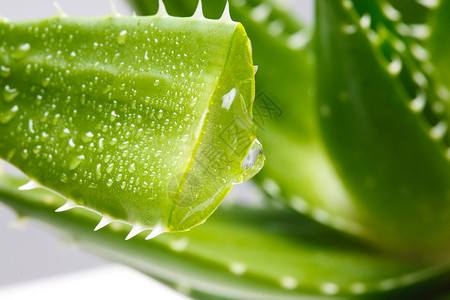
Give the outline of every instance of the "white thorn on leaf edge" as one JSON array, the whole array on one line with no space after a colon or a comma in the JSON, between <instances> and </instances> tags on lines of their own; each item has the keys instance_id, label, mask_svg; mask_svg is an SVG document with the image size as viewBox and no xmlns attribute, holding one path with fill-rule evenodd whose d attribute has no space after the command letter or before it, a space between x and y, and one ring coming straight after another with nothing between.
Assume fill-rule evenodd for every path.
<instances>
[{"instance_id":1,"label":"white thorn on leaf edge","mask_svg":"<svg viewBox=\"0 0 450 300\"><path fill-rule=\"evenodd\" d=\"M159 0L159 5L157 13L157 15L162 16L168 16L165 6L162 0Z\"/></svg>"},{"instance_id":2,"label":"white thorn on leaf edge","mask_svg":"<svg viewBox=\"0 0 450 300\"><path fill-rule=\"evenodd\" d=\"M227 1L225 7L225 8L222 15L219 20L219 21L228 22L233 22L232 18L231 18L229 6L229 1Z\"/></svg>"},{"instance_id":3,"label":"white thorn on leaf edge","mask_svg":"<svg viewBox=\"0 0 450 300\"><path fill-rule=\"evenodd\" d=\"M131 230L127 236L126 236L125 240L128 240L132 238L140 233L146 229L144 228L140 225L136 225L134 226L133 226Z\"/></svg>"},{"instance_id":4,"label":"white thorn on leaf edge","mask_svg":"<svg viewBox=\"0 0 450 300\"><path fill-rule=\"evenodd\" d=\"M166 232L165 227L159 224L155 226L155 227L152 231L145 239L148 240L152 239L156 237L165 232Z\"/></svg>"},{"instance_id":5,"label":"white thorn on leaf edge","mask_svg":"<svg viewBox=\"0 0 450 300\"><path fill-rule=\"evenodd\" d=\"M35 181L31 179L30 181L23 185L18 188L20 190L30 190L34 189L39 188L42 186Z\"/></svg>"},{"instance_id":6,"label":"white thorn on leaf edge","mask_svg":"<svg viewBox=\"0 0 450 300\"><path fill-rule=\"evenodd\" d=\"M198 3L197 7L193 15L193 18L201 19L205 19L204 18L202 6L202 2L203 1L199 0Z\"/></svg>"},{"instance_id":7,"label":"white thorn on leaf edge","mask_svg":"<svg viewBox=\"0 0 450 300\"><path fill-rule=\"evenodd\" d=\"M62 206L55 210L55 212L61 212L69 210L73 208L77 207L79 206L72 201L73 200L67 199L67 202Z\"/></svg>"},{"instance_id":8,"label":"white thorn on leaf edge","mask_svg":"<svg viewBox=\"0 0 450 300\"><path fill-rule=\"evenodd\" d=\"M102 228L106 226L112 222L113 220L113 219L105 215L103 215L100 221L96 227L95 226L94 231L97 231Z\"/></svg>"},{"instance_id":9,"label":"white thorn on leaf edge","mask_svg":"<svg viewBox=\"0 0 450 300\"><path fill-rule=\"evenodd\" d=\"M114 2L114 0L110 0L110 16L116 17L120 17L121 15L116 6Z\"/></svg>"},{"instance_id":10,"label":"white thorn on leaf edge","mask_svg":"<svg viewBox=\"0 0 450 300\"><path fill-rule=\"evenodd\" d=\"M66 17L68 16L63 10L59 3L57 1L53 1L53 4L57 11L57 16L60 17Z\"/></svg>"}]
</instances>

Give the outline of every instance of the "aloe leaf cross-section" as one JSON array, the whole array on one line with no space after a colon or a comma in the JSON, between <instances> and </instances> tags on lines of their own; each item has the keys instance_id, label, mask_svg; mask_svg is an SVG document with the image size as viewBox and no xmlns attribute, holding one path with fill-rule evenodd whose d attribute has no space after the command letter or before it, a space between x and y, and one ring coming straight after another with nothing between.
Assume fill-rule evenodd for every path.
<instances>
[{"instance_id":1,"label":"aloe leaf cross-section","mask_svg":"<svg viewBox=\"0 0 450 300\"><path fill-rule=\"evenodd\" d=\"M201 223L213 212L233 185L251 177L261 168L264 160L262 149L255 136L256 130L251 118L254 95L254 69L249 41L243 26L226 18L211 21L200 16L189 18L176 18L161 13L150 17L120 17L112 16L93 18L55 17L46 19L25 21L3 21L0 25L0 157L16 166L35 182L27 187L41 186L51 189L66 197L72 206L81 206L98 212L108 220L118 220L135 226L136 232L156 228L160 231L183 231Z\"/></svg>"}]
</instances>

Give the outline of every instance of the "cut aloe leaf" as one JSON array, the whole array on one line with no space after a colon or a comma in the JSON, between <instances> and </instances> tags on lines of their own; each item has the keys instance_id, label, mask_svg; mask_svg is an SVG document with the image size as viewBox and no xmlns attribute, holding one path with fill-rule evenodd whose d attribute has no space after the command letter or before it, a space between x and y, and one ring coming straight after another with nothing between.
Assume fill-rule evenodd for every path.
<instances>
[{"instance_id":1,"label":"cut aloe leaf","mask_svg":"<svg viewBox=\"0 0 450 300\"><path fill-rule=\"evenodd\" d=\"M310 46L311 30L300 22L285 8L272 1L240 1L230 0L229 4L232 18L243 23L252 42L254 62L259 66L256 85L257 93L254 106L254 121L258 123L258 137L263 143L267 160L263 170L254 178L272 198L275 204L282 199L298 212L305 214L322 223L353 234L364 235L364 230L357 220L357 216L352 206L352 201L341 182L323 146L320 136L315 108L314 55ZM191 5L196 0L165 0L172 13L183 16L192 15ZM149 13L156 11L157 1L132 0L139 13ZM224 4L215 1L203 0L205 13L212 17L217 16Z\"/></svg>"},{"instance_id":2,"label":"cut aloe leaf","mask_svg":"<svg viewBox=\"0 0 450 300\"><path fill-rule=\"evenodd\" d=\"M226 11L221 20L206 20L200 12L194 18L177 18L166 16L162 7L160 13L152 17L53 18L29 21L3 21L0 25L0 90L0 156L18 167L35 182L22 188L30 188L40 184L68 198L68 203L59 210L81 205L102 214L106 220L120 220L135 226L132 235L143 230L156 228L160 231L179 231L186 230L204 221L216 208L233 185L251 177L261 168L264 159L260 145L255 138L255 127L251 119L254 94L254 70L249 42L243 26L230 20Z\"/></svg>"},{"instance_id":3,"label":"cut aloe leaf","mask_svg":"<svg viewBox=\"0 0 450 300\"><path fill-rule=\"evenodd\" d=\"M345 7L341 1L317 1L318 106L327 107L329 113L320 119L324 141L341 178L352 195L360 215L361 221L369 231L370 238L383 246L403 252L437 255L448 249L447 239L450 235L447 224L450 212L449 197L450 167L445 154L447 143L435 135L432 127L424 120L423 116L410 109L411 99L404 87L388 69L388 63L377 49L372 46L367 36L355 19L356 14L350 6ZM447 127L448 121L445 117L442 121Z\"/></svg>"},{"instance_id":4,"label":"cut aloe leaf","mask_svg":"<svg viewBox=\"0 0 450 300\"><path fill-rule=\"evenodd\" d=\"M114 223L95 233L91 229L98 221L99 216L86 210L74 209L63 215L52 213L64 200L46 190L18 191L17 187L25 181L3 176L0 182L0 200L12 208L22 217L32 217L62 231L82 246L102 256L128 265L184 291L193 290L195 295L202 292L204 298L218 297L222 299L346 299L350 298L397 299L401 296L425 294L436 282L429 285L436 276L445 274L446 264L429 265L416 261L411 262L381 254L362 243L289 211L269 209L254 210L242 207L223 207L203 225L186 232L167 234L146 242L143 235L139 235L129 242L122 239L129 232L129 225Z\"/></svg>"}]
</instances>

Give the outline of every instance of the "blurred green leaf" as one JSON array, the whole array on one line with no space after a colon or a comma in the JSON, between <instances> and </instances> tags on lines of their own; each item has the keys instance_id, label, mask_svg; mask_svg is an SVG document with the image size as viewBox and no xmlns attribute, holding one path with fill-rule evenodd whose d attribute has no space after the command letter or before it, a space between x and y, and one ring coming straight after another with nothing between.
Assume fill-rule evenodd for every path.
<instances>
[{"instance_id":1,"label":"blurred green leaf","mask_svg":"<svg viewBox=\"0 0 450 300\"><path fill-rule=\"evenodd\" d=\"M138 235L135 239L124 241L130 226L114 223L94 233L93 229L99 220L99 216L83 209L76 209L58 214L53 211L64 201L58 196L46 190L22 191L16 190L25 180L2 176L0 183L0 200L12 208L22 217L31 217L47 224L75 242L102 256L128 265L180 289L191 289L198 292L225 298L236 299L318 299L337 294L344 297L362 294L367 296L387 293L386 297L396 297L420 291L408 289L411 285L428 281L443 273L447 267L443 265L433 266L417 262L409 262L382 254L356 240L285 210L262 209L258 210L241 207L223 207L203 225L184 233L168 233L149 241L144 240L145 235ZM420 288L430 287L428 283Z\"/></svg>"}]
</instances>

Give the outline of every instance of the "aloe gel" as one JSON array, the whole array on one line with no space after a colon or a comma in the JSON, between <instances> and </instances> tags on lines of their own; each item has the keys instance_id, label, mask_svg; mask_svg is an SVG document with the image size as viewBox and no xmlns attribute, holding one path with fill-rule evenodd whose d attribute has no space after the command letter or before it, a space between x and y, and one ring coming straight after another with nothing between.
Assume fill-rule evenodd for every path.
<instances>
[{"instance_id":1,"label":"aloe gel","mask_svg":"<svg viewBox=\"0 0 450 300\"><path fill-rule=\"evenodd\" d=\"M264 159L261 147L255 154L255 127L252 121L252 107L254 96L254 69L248 38L241 24L231 21L226 12L221 20L209 20L198 14L191 18L169 17L162 8L158 15L150 17L117 17L83 18L57 17L40 20L4 22L0 24L0 141L0 157L15 165L33 180L22 189L44 186L66 197L69 201L59 211L80 206L99 212L104 217L97 229L115 219L135 226L128 238L146 229L155 229L152 236L165 231L183 231L203 222L217 207L233 185L251 177L261 169Z\"/></svg>"}]
</instances>

